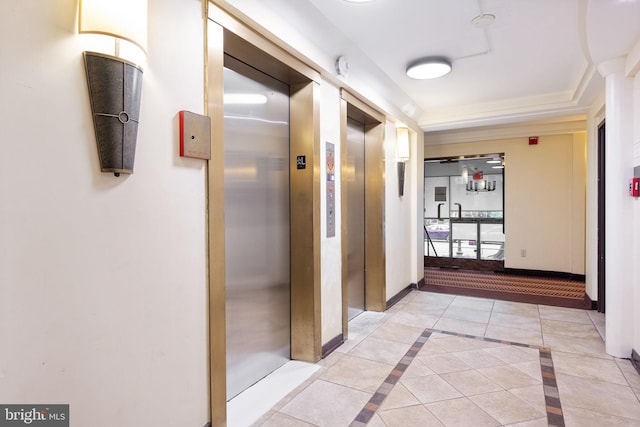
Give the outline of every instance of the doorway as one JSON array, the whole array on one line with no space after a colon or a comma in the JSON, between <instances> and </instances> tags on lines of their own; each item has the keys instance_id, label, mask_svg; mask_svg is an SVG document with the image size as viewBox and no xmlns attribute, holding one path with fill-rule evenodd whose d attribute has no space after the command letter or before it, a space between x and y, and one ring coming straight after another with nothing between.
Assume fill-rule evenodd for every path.
<instances>
[{"instance_id":1,"label":"doorway","mask_svg":"<svg viewBox=\"0 0 640 427\"><path fill-rule=\"evenodd\" d=\"M351 118L347 118L347 156L346 161L349 174L345 177L344 184L346 188L347 202L347 234L346 238L348 251L348 321L365 311L365 194L365 125Z\"/></svg>"},{"instance_id":2,"label":"doorway","mask_svg":"<svg viewBox=\"0 0 640 427\"><path fill-rule=\"evenodd\" d=\"M424 235L425 267L442 268L456 268L468 270L504 271L505 244L504 221L504 190L505 186L504 163L504 153L488 154L450 158L424 159Z\"/></svg>"},{"instance_id":3,"label":"doorway","mask_svg":"<svg viewBox=\"0 0 640 427\"><path fill-rule=\"evenodd\" d=\"M289 86L226 55L224 73L224 154L226 286L227 396L228 401L291 359L290 333L290 253L289 158Z\"/></svg>"},{"instance_id":4,"label":"doorway","mask_svg":"<svg viewBox=\"0 0 640 427\"><path fill-rule=\"evenodd\" d=\"M605 219L605 197L606 193L605 180L606 175L605 170L606 161L605 154L606 150L605 143L605 121L599 125L597 134L598 154L598 226L597 234L598 242L598 291L597 312L605 313L605 293L606 288L605 283Z\"/></svg>"}]
</instances>

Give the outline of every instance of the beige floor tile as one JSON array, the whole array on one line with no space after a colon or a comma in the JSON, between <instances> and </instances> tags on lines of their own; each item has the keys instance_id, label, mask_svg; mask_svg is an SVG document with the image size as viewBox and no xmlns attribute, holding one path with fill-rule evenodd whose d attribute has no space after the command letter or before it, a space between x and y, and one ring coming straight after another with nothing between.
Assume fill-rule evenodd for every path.
<instances>
[{"instance_id":1,"label":"beige floor tile","mask_svg":"<svg viewBox=\"0 0 640 427\"><path fill-rule=\"evenodd\" d=\"M401 382L421 403L427 403L461 397L463 395L437 375L432 376L402 379Z\"/></svg>"},{"instance_id":2,"label":"beige floor tile","mask_svg":"<svg viewBox=\"0 0 640 427\"><path fill-rule=\"evenodd\" d=\"M372 337L392 341L400 342L409 344L413 344L419 336L423 333L424 329L396 323L387 322L376 329L369 335Z\"/></svg>"},{"instance_id":3,"label":"beige floor tile","mask_svg":"<svg viewBox=\"0 0 640 427\"><path fill-rule=\"evenodd\" d=\"M402 311L395 314L389 319L389 323L394 323L419 328L424 330L426 328L433 328L439 318L438 316L430 315L429 314L415 313L404 311Z\"/></svg>"},{"instance_id":4,"label":"beige floor tile","mask_svg":"<svg viewBox=\"0 0 640 427\"><path fill-rule=\"evenodd\" d=\"M628 383L631 387L636 388L640 388L640 375L630 361L625 359L615 359L615 361L619 367Z\"/></svg>"},{"instance_id":5,"label":"beige floor tile","mask_svg":"<svg viewBox=\"0 0 640 427\"><path fill-rule=\"evenodd\" d=\"M562 405L570 405L610 415L632 419L640 422L640 403L630 387L594 380L577 377L563 374L556 374L560 398Z\"/></svg>"},{"instance_id":6,"label":"beige floor tile","mask_svg":"<svg viewBox=\"0 0 640 427\"><path fill-rule=\"evenodd\" d=\"M496 300L494 304L493 311L494 313L498 313L515 315L532 317L539 318L539 314L538 305L534 304L522 303L517 302L505 301Z\"/></svg>"},{"instance_id":7,"label":"beige floor tile","mask_svg":"<svg viewBox=\"0 0 640 427\"><path fill-rule=\"evenodd\" d=\"M376 328L382 324L384 319L389 316L384 313L369 311L365 311L353 319L348 323L350 333L352 332L356 334L369 334Z\"/></svg>"},{"instance_id":8,"label":"beige floor tile","mask_svg":"<svg viewBox=\"0 0 640 427\"><path fill-rule=\"evenodd\" d=\"M497 358L489 353L484 349L478 349L474 350L452 353L458 358L474 369L487 367L504 365L505 362Z\"/></svg>"},{"instance_id":9,"label":"beige floor tile","mask_svg":"<svg viewBox=\"0 0 640 427\"><path fill-rule=\"evenodd\" d=\"M326 368L328 368L334 364L343 357L346 355L342 352L334 351L326 357L317 362L317 365Z\"/></svg>"},{"instance_id":10,"label":"beige floor tile","mask_svg":"<svg viewBox=\"0 0 640 427\"><path fill-rule=\"evenodd\" d=\"M407 368L402 376L404 378L411 378L431 375L435 375L435 372L422 362L419 358L415 358Z\"/></svg>"},{"instance_id":11,"label":"beige floor tile","mask_svg":"<svg viewBox=\"0 0 640 427\"><path fill-rule=\"evenodd\" d=\"M373 394L385 380L395 366L362 358L346 355L323 373L319 379L350 387Z\"/></svg>"},{"instance_id":12,"label":"beige floor tile","mask_svg":"<svg viewBox=\"0 0 640 427\"><path fill-rule=\"evenodd\" d=\"M457 319L444 318L440 318L432 328L451 332L462 333L477 336L484 336L486 328L486 323L482 323L476 322Z\"/></svg>"},{"instance_id":13,"label":"beige floor tile","mask_svg":"<svg viewBox=\"0 0 640 427\"><path fill-rule=\"evenodd\" d=\"M384 410L410 406L420 405L420 401L401 383L397 383L389 394L385 399L381 405L379 410Z\"/></svg>"},{"instance_id":14,"label":"beige floor tile","mask_svg":"<svg viewBox=\"0 0 640 427\"><path fill-rule=\"evenodd\" d=\"M582 408L569 405L563 405L563 413L566 427L601 427L605 426L626 427L640 427L640 421L599 413Z\"/></svg>"},{"instance_id":15,"label":"beige floor tile","mask_svg":"<svg viewBox=\"0 0 640 427\"><path fill-rule=\"evenodd\" d=\"M493 307L495 300L491 299L473 297L461 296L456 296L451 305L458 307L463 307L481 311L491 311Z\"/></svg>"},{"instance_id":16,"label":"beige floor tile","mask_svg":"<svg viewBox=\"0 0 640 427\"><path fill-rule=\"evenodd\" d=\"M500 423L481 409L471 401L465 398L460 398L437 402L426 405L429 410L447 427L466 427L470 426L479 427L486 427L499 426Z\"/></svg>"},{"instance_id":17,"label":"beige floor tile","mask_svg":"<svg viewBox=\"0 0 640 427\"><path fill-rule=\"evenodd\" d=\"M633 388L633 390L636 395L636 396L640 402L640 388Z\"/></svg>"},{"instance_id":18,"label":"beige floor tile","mask_svg":"<svg viewBox=\"0 0 640 427\"><path fill-rule=\"evenodd\" d=\"M548 421L546 417L542 418L541 418L533 420L510 424L509 424L504 427L548 427Z\"/></svg>"},{"instance_id":19,"label":"beige floor tile","mask_svg":"<svg viewBox=\"0 0 640 427\"><path fill-rule=\"evenodd\" d=\"M613 358L606 353L604 342L599 338L580 338L563 335L559 335L543 333L544 345L551 347L552 351L560 351L580 354L584 354L607 359L611 359Z\"/></svg>"},{"instance_id":20,"label":"beige floor tile","mask_svg":"<svg viewBox=\"0 0 640 427\"><path fill-rule=\"evenodd\" d=\"M480 349L498 347L504 344L493 343L482 339L467 338L443 334L434 333L429 340L434 342L449 352L457 352Z\"/></svg>"},{"instance_id":21,"label":"beige floor tile","mask_svg":"<svg viewBox=\"0 0 640 427\"><path fill-rule=\"evenodd\" d=\"M527 403L507 391L501 391L492 393L468 397L483 410L503 424L515 423L537 419L545 416L546 414L539 411Z\"/></svg>"},{"instance_id":22,"label":"beige floor tile","mask_svg":"<svg viewBox=\"0 0 640 427\"><path fill-rule=\"evenodd\" d=\"M492 312L485 310L477 310L467 307L450 305L442 315L442 317L446 318L450 318L482 323L488 323L491 313Z\"/></svg>"},{"instance_id":23,"label":"beige floor tile","mask_svg":"<svg viewBox=\"0 0 640 427\"><path fill-rule=\"evenodd\" d=\"M438 340L429 339L422 347L418 353L418 356L423 356L431 354L438 354L450 352L440 345Z\"/></svg>"},{"instance_id":24,"label":"beige floor tile","mask_svg":"<svg viewBox=\"0 0 640 427\"><path fill-rule=\"evenodd\" d=\"M545 319L542 319L541 322L543 334L565 335L580 338L602 339L596 328L593 324L585 324L561 321Z\"/></svg>"},{"instance_id":25,"label":"beige floor tile","mask_svg":"<svg viewBox=\"0 0 640 427\"><path fill-rule=\"evenodd\" d=\"M495 382L478 372L473 370L465 371L444 374L439 376L465 396L468 396L503 390L501 386Z\"/></svg>"},{"instance_id":26,"label":"beige floor tile","mask_svg":"<svg viewBox=\"0 0 640 427\"><path fill-rule=\"evenodd\" d=\"M512 367L520 370L526 374L539 381L542 382L542 376L541 367L539 359L533 361L525 362L510 364Z\"/></svg>"},{"instance_id":27,"label":"beige floor tile","mask_svg":"<svg viewBox=\"0 0 640 427\"><path fill-rule=\"evenodd\" d=\"M436 354L416 357L416 358L434 372L438 374L468 370L472 368L452 354L448 353L444 354Z\"/></svg>"},{"instance_id":28,"label":"beige floor tile","mask_svg":"<svg viewBox=\"0 0 640 427\"><path fill-rule=\"evenodd\" d=\"M291 417L281 413L276 413L265 422L260 424L256 424L257 426L266 427L315 427L317 424L311 424L296 418Z\"/></svg>"},{"instance_id":29,"label":"beige floor tile","mask_svg":"<svg viewBox=\"0 0 640 427\"><path fill-rule=\"evenodd\" d=\"M374 414L374 415L367 425L367 427L387 427L378 414Z\"/></svg>"},{"instance_id":30,"label":"beige floor tile","mask_svg":"<svg viewBox=\"0 0 640 427\"><path fill-rule=\"evenodd\" d=\"M585 310L576 309L560 307L548 306L540 305L539 308L540 318L545 319L579 323L590 325L593 324L590 318L586 313Z\"/></svg>"},{"instance_id":31,"label":"beige floor tile","mask_svg":"<svg viewBox=\"0 0 640 427\"><path fill-rule=\"evenodd\" d=\"M606 321L604 313L601 313L594 310L590 310L586 312L604 339L604 334L606 323Z\"/></svg>"},{"instance_id":32,"label":"beige floor tile","mask_svg":"<svg viewBox=\"0 0 640 427\"><path fill-rule=\"evenodd\" d=\"M502 326L512 328L528 330L539 332L541 332L541 326L540 319L536 317L531 317L519 315L500 313L494 311L491 316L489 323L493 325Z\"/></svg>"},{"instance_id":33,"label":"beige floor tile","mask_svg":"<svg viewBox=\"0 0 640 427\"><path fill-rule=\"evenodd\" d=\"M622 385L628 385L624 376L615 361L577 354L558 351L553 351L552 356L555 372L580 377L599 380Z\"/></svg>"},{"instance_id":34,"label":"beige floor tile","mask_svg":"<svg viewBox=\"0 0 640 427\"><path fill-rule=\"evenodd\" d=\"M378 412L378 414L387 427L441 427L443 426L424 406L420 405L418 406L414 406Z\"/></svg>"},{"instance_id":35,"label":"beige floor tile","mask_svg":"<svg viewBox=\"0 0 640 427\"><path fill-rule=\"evenodd\" d=\"M510 365L504 365L502 366L492 367L479 369L478 372L485 376L502 387L507 390L540 384L540 380L537 379Z\"/></svg>"},{"instance_id":36,"label":"beige floor tile","mask_svg":"<svg viewBox=\"0 0 640 427\"><path fill-rule=\"evenodd\" d=\"M509 364L519 363L533 361L539 361L539 350L535 349L510 345L502 345L498 347L486 349L487 352L497 358L500 359Z\"/></svg>"},{"instance_id":37,"label":"beige floor tile","mask_svg":"<svg viewBox=\"0 0 640 427\"><path fill-rule=\"evenodd\" d=\"M432 305L442 305L447 306L451 304L456 297L455 295L435 293L429 292L413 292L415 296L412 301L424 303Z\"/></svg>"},{"instance_id":38,"label":"beige floor tile","mask_svg":"<svg viewBox=\"0 0 640 427\"><path fill-rule=\"evenodd\" d=\"M347 340L340 346L334 351L337 353L346 353L350 351L363 341L368 335L362 334L356 334L349 331L349 336Z\"/></svg>"},{"instance_id":39,"label":"beige floor tile","mask_svg":"<svg viewBox=\"0 0 640 427\"><path fill-rule=\"evenodd\" d=\"M371 394L321 380L317 380L304 390L279 411L285 414L319 426L347 426L353 421L370 398Z\"/></svg>"},{"instance_id":40,"label":"beige floor tile","mask_svg":"<svg viewBox=\"0 0 640 427\"><path fill-rule=\"evenodd\" d=\"M401 343L385 340L381 340L376 338L368 337L349 352L350 355L389 364L395 366L398 362L406 353L411 346L408 344Z\"/></svg>"},{"instance_id":41,"label":"beige floor tile","mask_svg":"<svg viewBox=\"0 0 640 427\"><path fill-rule=\"evenodd\" d=\"M521 343L537 345L542 345L542 335L540 332L536 331L507 327L490 324L487 327L485 335L487 337L504 340Z\"/></svg>"},{"instance_id":42,"label":"beige floor tile","mask_svg":"<svg viewBox=\"0 0 640 427\"><path fill-rule=\"evenodd\" d=\"M413 302L406 305L403 309L404 312L407 313L440 317L444 312L447 309L448 305L432 305L424 303L418 302Z\"/></svg>"},{"instance_id":43,"label":"beige floor tile","mask_svg":"<svg viewBox=\"0 0 640 427\"><path fill-rule=\"evenodd\" d=\"M529 386L528 387L516 388L509 390L512 394L524 401L542 413L546 413L546 404L544 392L544 387L541 383L537 385Z\"/></svg>"}]
</instances>

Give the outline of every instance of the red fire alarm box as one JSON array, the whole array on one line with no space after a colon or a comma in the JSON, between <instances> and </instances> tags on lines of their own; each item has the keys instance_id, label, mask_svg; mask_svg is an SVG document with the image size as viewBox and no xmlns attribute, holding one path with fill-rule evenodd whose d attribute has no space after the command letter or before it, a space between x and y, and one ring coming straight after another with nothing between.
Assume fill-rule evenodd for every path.
<instances>
[{"instance_id":1,"label":"red fire alarm box","mask_svg":"<svg viewBox=\"0 0 640 427\"><path fill-rule=\"evenodd\" d=\"M532 136L530 137L529 138L529 145L537 145L538 143L538 137L536 136Z\"/></svg>"},{"instance_id":2,"label":"red fire alarm box","mask_svg":"<svg viewBox=\"0 0 640 427\"><path fill-rule=\"evenodd\" d=\"M639 177L635 177L629 180L629 195L633 197L640 197L640 179Z\"/></svg>"}]
</instances>

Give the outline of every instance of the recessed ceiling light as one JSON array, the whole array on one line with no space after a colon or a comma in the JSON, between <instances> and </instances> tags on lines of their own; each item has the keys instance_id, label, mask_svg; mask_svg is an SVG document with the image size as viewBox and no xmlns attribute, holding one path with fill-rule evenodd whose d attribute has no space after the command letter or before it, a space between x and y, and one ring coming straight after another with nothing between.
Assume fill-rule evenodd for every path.
<instances>
[{"instance_id":1,"label":"recessed ceiling light","mask_svg":"<svg viewBox=\"0 0 640 427\"><path fill-rule=\"evenodd\" d=\"M503 165L500 165L496 166L492 166L493 169L504 169L504 166Z\"/></svg>"},{"instance_id":2,"label":"recessed ceiling light","mask_svg":"<svg viewBox=\"0 0 640 427\"><path fill-rule=\"evenodd\" d=\"M417 60L409 64L406 71L407 75L411 78L418 79L431 79L441 77L449 73L452 68L451 62L447 58L436 56L428 57Z\"/></svg>"},{"instance_id":3,"label":"recessed ceiling light","mask_svg":"<svg viewBox=\"0 0 640 427\"><path fill-rule=\"evenodd\" d=\"M499 164L503 162L501 160L493 159L494 160L489 160L485 163L492 164Z\"/></svg>"}]
</instances>

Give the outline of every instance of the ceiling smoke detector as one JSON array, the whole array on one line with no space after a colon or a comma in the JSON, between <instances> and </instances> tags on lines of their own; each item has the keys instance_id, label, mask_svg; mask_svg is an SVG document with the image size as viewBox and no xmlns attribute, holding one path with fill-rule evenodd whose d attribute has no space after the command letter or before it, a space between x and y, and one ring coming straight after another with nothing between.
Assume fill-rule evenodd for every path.
<instances>
[{"instance_id":1,"label":"ceiling smoke detector","mask_svg":"<svg viewBox=\"0 0 640 427\"><path fill-rule=\"evenodd\" d=\"M485 29L489 28L493 23L495 20L495 15L491 14L484 14L484 13L474 17L471 21L474 26L478 28Z\"/></svg>"}]
</instances>

